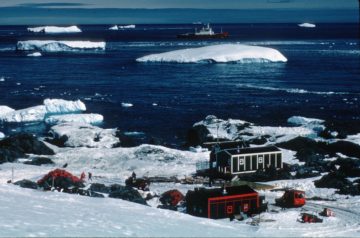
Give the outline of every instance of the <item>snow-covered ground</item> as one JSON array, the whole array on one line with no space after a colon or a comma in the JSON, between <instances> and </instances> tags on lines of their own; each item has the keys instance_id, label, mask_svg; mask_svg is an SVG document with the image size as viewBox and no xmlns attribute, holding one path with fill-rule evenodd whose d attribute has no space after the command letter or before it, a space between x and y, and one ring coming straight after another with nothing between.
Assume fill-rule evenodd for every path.
<instances>
[{"instance_id":1,"label":"snow-covered ground","mask_svg":"<svg viewBox=\"0 0 360 238\"><path fill-rule=\"evenodd\" d=\"M220 44L218 45L214 45L197 48L193 48L178 50L157 54L153 54L142 57L137 59L138 62L169 62L184 63L213 62L223 63L230 62L287 62L286 57L282 55L279 51L271 48L256 46L252 46L240 44Z\"/></svg>"},{"instance_id":2,"label":"snow-covered ground","mask_svg":"<svg viewBox=\"0 0 360 238\"><path fill-rule=\"evenodd\" d=\"M28 40L26 41L18 41L17 44L17 50L26 51L31 51L54 52L73 51L80 50L105 50L106 43L104 42L81 41L69 41L63 40L65 41L47 40Z\"/></svg>"},{"instance_id":3,"label":"snow-covered ground","mask_svg":"<svg viewBox=\"0 0 360 238\"><path fill-rule=\"evenodd\" d=\"M76 26L63 27L55 26L39 26L41 27L37 27L27 28L28 31L37 33L41 32L50 34L67 33L78 33L82 32L80 28Z\"/></svg>"}]
</instances>

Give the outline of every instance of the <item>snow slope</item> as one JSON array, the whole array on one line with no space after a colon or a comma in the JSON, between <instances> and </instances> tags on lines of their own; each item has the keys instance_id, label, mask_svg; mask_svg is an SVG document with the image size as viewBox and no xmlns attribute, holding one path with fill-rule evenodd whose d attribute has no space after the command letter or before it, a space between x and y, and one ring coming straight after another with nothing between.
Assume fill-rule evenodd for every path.
<instances>
[{"instance_id":1,"label":"snow slope","mask_svg":"<svg viewBox=\"0 0 360 238\"><path fill-rule=\"evenodd\" d=\"M26 41L18 41L17 44L17 50L26 51L35 51L33 50L48 52L59 52L66 51L87 50L105 50L106 43L104 42L81 41L71 41L63 40L65 41L47 40L28 40Z\"/></svg>"},{"instance_id":2,"label":"snow slope","mask_svg":"<svg viewBox=\"0 0 360 238\"><path fill-rule=\"evenodd\" d=\"M244 45L242 44L218 44L220 45L215 45L196 48L192 48L172 51L158 54L153 54L139 58L135 61L140 62L166 62L187 63L210 62L226 63L227 62L287 62L287 59L278 51L274 49L265 47Z\"/></svg>"},{"instance_id":3,"label":"snow slope","mask_svg":"<svg viewBox=\"0 0 360 238\"><path fill-rule=\"evenodd\" d=\"M50 34L65 33L78 33L82 32L80 28L74 25L74 26L65 27L51 26L44 26L29 28L27 28L28 31L37 33L41 32Z\"/></svg>"}]
</instances>

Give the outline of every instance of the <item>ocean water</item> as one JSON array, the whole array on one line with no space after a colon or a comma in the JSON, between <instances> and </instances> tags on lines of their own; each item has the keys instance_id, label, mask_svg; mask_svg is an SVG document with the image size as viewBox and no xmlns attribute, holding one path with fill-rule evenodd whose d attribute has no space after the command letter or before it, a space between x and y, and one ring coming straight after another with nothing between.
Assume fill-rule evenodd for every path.
<instances>
[{"instance_id":1,"label":"ocean water","mask_svg":"<svg viewBox=\"0 0 360 238\"><path fill-rule=\"evenodd\" d=\"M193 124L208 115L215 115L222 119L232 118L246 120L263 125L284 126L288 117L296 115L323 119L335 128L351 134L360 132L360 49L357 24L317 24L317 28L301 28L294 24L213 24L214 31L228 31L230 35L229 39L200 41L194 40L177 40L176 34L190 32L200 25L186 24L172 25L137 25L135 29L108 31L109 25L81 25L82 33L53 35L37 34L26 31L27 26L0 26L0 79L0 104L19 109L41 104L45 98L80 99L86 104L89 112L103 114L105 119L103 127L117 127L123 131L142 132L147 136L160 138L170 144L180 145L184 140L187 131ZM288 63L236 63L222 64L210 63L188 64L164 63L137 63L135 59L145 55L173 50L216 44L222 43L242 43L276 48L288 59ZM106 41L106 50L60 52L56 53L43 52L41 57L28 57L26 52L16 51L16 41L29 39L49 39ZM41 134L46 132L44 125L3 125L0 128L6 134L25 129ZM120 103L132 103L134 107L122 107Z\"/></svg>"}]
</instances>

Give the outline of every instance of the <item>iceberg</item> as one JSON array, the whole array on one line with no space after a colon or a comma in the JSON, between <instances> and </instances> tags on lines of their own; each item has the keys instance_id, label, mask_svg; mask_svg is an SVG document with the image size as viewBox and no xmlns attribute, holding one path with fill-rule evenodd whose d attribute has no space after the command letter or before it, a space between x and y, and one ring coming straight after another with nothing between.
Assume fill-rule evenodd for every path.
<instances>
[{"instance_id":1,"label":"iceberg","mask_svg":"<svg viewBox=\"0 0 360 238\"><path fill-rule=\"evenodd\" d=\"M38 33L58 34L61 33L78 33L82 32L81 29L74 25L74 26L65 27L51 26L43 26L37 27L27 28L28 31Z\"/></svg>"},{"instance_id":2,"label":"iceberg","mask_svg":"<svg viewBox=\"0 0 360 238\"><path fill-rule=\"evenodd\" d=\"M81 41L67 41L45 40L28 40L26 41L18 41L17 44L16 49L22 51L33 51L56 52L69 51L84 50L105 50L106 43L104 42Z\"/></svg>"},{"instance_id":3,"label":"iceberg","mask_svg":"<svg viewBox=\"0 0 360 238\"><path fill-rule=\"evenodd\" d=\"M315 24L309 23L301 23L303 24L298 24L299 27L310 28L314 28L317 26Z\"/></svg>"},{"instance_id":4,"label":"iceberg","mask_svg":"<svg viewBox=\"0 0 360 238\"><path fill-rule=\"evenodd\" d=\"M83 102L79 100L75 101L69 101L61 99L45 99L43 102L46 108L47 113L52 114L62 114L76 112L86 111L86 107L84 103Z\"/></svg>"},{"instance_id":5,"label":"iceberg","mask_svg":"<svg viewBox=\"0 0 360 238\"><path fill-rule=\"evenodd\" d=\"M43 55L39 52L35 52L33 53L27 54L27 56L32 57L39 57Z\"/></svg>"},{"instance_id":6,"label":"iceberg","mask_svg":"<svg viewBox=\"0 0 360 238\"><path fill-rule=\"evenodd\" d=\"M5 136L5 134L1 132L0 133L0 139L3 139Z\"/></svg>"},{"instance_id":7,"label":"iceberg","mask_svg":"<svg viewBox=\"0 0 360 238\"><path fill-rule=\"evenodd\" d=\"M133 104L132 103L128 103L122 102L121 105L123 107L133 107Z\"/></svg>"},{"instance_id":8,"label":"iceberg","mask_svg":"<svg viewBox=\"0 0 360 238\"><path fill-rule=\"evenodd\" d=\"M287 122L294 125L300 125L317 124L322 124L326 121L319 119L313 118L309 118L298 116L293 116L289 118L288 118Z\"/></svg>"},{"instance_id":9,"label":"iceberg","mask_svg":"<svg viewBox=\"0 0 360 238\"><path fill-rule=\"evenodd\" d=\"M119 29L117 25L115 25L111 27L110 26L109 30L118 30Z\"/></svg>"},{"instance_id":10,"label":"iceberg","mask_svg":"<svg viewBox=\"0 0 360 238\"><path fill-rule=\"evenodd\" d=\"M221 44L219 45L215 45L196 48L191 48L166 52L165 53L153 54L136 59L137 62L166 62L187 63L210 62L224 63L231 62L287 62L287 58L281 54L278 50L266 47L244 45L242 44Z\"/></svg>"},{"instance_id":11,"label":"iceberg","mask_svg":"<svg viewBox=\"0 0 360 238\"><path fill-rule=\"evenodd\" d=\"M12 123L19 123L32 122L36 122L43 121L45 117L46 113L46 107L43 105L38 105L40 106L36 106L19 110L13 111L0 116L0 120L5 122Z\"/></svg>"},{"instance_id":12,"label":"iceberg","mask_svg":"<svg viewBox=\"0 0 360 238\"><path fill-rule=\"evenodd\" d=\"M61 99L44 99L43 105L35 106L23 109L17 110L12 109L6 106L0 106L0 121L11 123L39 122L44 121L46 117L52 114L65 114L77 112L81 112L86 110L85 104L79 100L75 101L69 101Z\"/></svg>"},{"instance_id":13,"label":"iceberg","mask_svg":"<svg viewBox=\"0 0 360 238\"><path fill-rule=\"evenodd\" d=\"M53 126L49 132L53 137L55 139L60 139L66 138L64 145L68 147L77 147L100 148L112 148L118 145L121 141L116 136L117 129L105 129L85 123L73 122L63 123Z\"/></svg>"},{"instance_id":14,"label":"iceberg","mask_svg":"<svg viewBox=\"0 0 360 238\"><path fill-rule=\"evenodd\" d=\"M9 107L4 105L0 105L0 118L4 115L11 112L15 111L15 110Z\"/></svg>"},{"instance_id":15,"label":"iceberg","mask_svg":"<svg viewBox=\"0 0 360 238\"><path fill-rule=\"evenodd\" d=\"M133 24L130 25L125 25L121 26L121 25L117 27L120 29L133 29L137 26Z\"/></svg>"},{"instance_id":16,"label":"iceberg","mask_svg":"<svg viewBox=\"0 0 360 238\"><path fill-rule=\"evenodd\" d=\"M56 115L52 115L46 118L45 121L48 124L54 125L56 124L65 123L69 123L73 122L80 123L95 124L99 124L103 122L103 116L99 114L95 114L91 113L92 114L76 114Z\"/></svg>"}]
</instances>

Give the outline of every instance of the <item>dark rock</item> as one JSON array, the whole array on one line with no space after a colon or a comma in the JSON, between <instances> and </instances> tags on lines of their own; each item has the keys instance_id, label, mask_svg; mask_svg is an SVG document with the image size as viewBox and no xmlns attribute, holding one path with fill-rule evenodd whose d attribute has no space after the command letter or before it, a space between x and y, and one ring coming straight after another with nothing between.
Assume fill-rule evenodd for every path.
<instances>
[{"instance_id":1,"label":"dark rock","mask_svg":"<svg viewBox=\"0 0 360 238\"><path fill-rule=\"evenodd\" d=\"M24 162L24 164L32 165L36 165L39 166L45 164L54 164L54 163L50 158L44 157L36 157L34 158L33 158L29 161Z\"/></svg>"},{"instance_id":2,"label":"dark rock","mask_svg":"<svg viewBox=\"0 0 360 238\"><path fill-rule=\"evenodd\" d=\"M188 131L187 135L187 139L186 139L188 147L189 146L194 146L201 145L205 142L209 141L209 140L208 136L210 132L209 131L204 125L198 125L193 127Z\"/></svg>"},{"instance_id":3,"label":"dark rock","mask_svg":"<svg viewBox=\"0 0 360 238\"><path fill-rule=\"evenodd\" d=\"M6 148L15 151L27 154L46 155L54 155L54 151L48 147L41 141L40 141L34 136L30 134L25 133L21 133L6 138L0 141L0 148Z\"/></svg>"},{"instance_id":4,"label":"dark rock","mask_svg":"<svg viewBox=\"0 0 360 238\"><path fill-rule=\"evenodd\" d=\"M292 177L289 170L284 168L279 170L277 170L273 167L271 165L271 167L264 170L258 170L254 173L250 174L246 174L239 176L242 180L250 181L255 182L263 182L276 180L291 179Z\"/></svg>"},{"instance_id":5,"label":"dark rock","mask_svg":"<svg viewBox=\"0 0 360 238\"><path fill-rule=\"evenodd\" d=\"M298 179L302 178L306 178L315 177L320 175L320 172L316 171L315 171L313 167L309 167L301 166L297 171L297 172L295 176Z\"/></svg>"},{"instance_id":6,"label":"dark rock","mask_svg":"<svg viewBox=\"0 0 360 238\"><path fill-rule=\"evenodd\" d=\"M346 158L340 158L330 163L330 167L335 171L336 170L335 165L339 165L340 166L338 170L340 173L344 174L344 176L349 177L360 177L360 160L356 159Z\"/></svg>"},{"instance_id":7,"label":"dark rock","mask_svg":"<svg viewBox=\"0 0 360 238\"><path fill-rule=\"evenodd\" d=\"M107 186L103 184L97 183L93 183L89 186L91 187L87 190L89 190L93 192L108 193L106 194L110 193L110 187Z\"/></svg>"},{"instance_id":8,"label":"dark rock","mask_svg":"<svg viewBox=\"0 0 360 238\"><path fill-rule=\"evenodd\" d=\"M25 179L18 181L14 183L14 184L19 186L23 188L38 189L38 184L35 182L28 180Z\"/></svg>"},{"instance_id":9,"label":"dark rock","mask_svg":"<svg viewBox=\"0 0 360 238\"><path fill-rule=\"evenodd\" d=\"M339 152L347 156L351 157L355 157L360 158L360 145L355 144L351 142L345 141L337 141L337 142L329 144L328 146L330 151L334 153Z\"/></svg>"},{"instance_id":10,"label":"dark rock","mask_svg":"<svg viewBox=\"0 0 360 238\"><path fill-rule=\"evenodd\" d=\"M28 156L23 153L23 152L17 150L13 150L9 148L0 148L0 164L3 163L9 162L13 162L17 159L20 158L24 158Z\"/></svg>"},{"instance_id":11,"label":"dark rock","mask_svg":"<svg viewBox=\"0 0 360 238\"><path fill-rule=\"evenodd\" d=\"M266 143L267 141L266 137L262 136L255 138L248 141L247 141L249 144L262 145Z\"/></svg>"},{"instance_id":12,"label":"dark rock","mask_svg":"<svg viewBox=\"0 0 360 238\"><path fill-rule=\"evenodd\" d=\"M347 179L346 178L344 174L337 172L332 172L328 174L323 176L321 179L314 181L315 186L319 188L331 188L340 189L345 187L352 186L352 183Z\"/></svg>"},{"instance_id":13,"label":"dark rock","mask_svg":"<svg viewBox=\"0 0 360 238\"><path fill-rule=\"evenodd\" d=\"M83 189L78 187L74 187L74 188L65 189L61 190L66 193L75 194L77 194L83 196L95 197L100 198L104 198L104 195L88 190Z\"/></svg>"},{"instance_id":14,"label":"dark rock","mask_svg":"<svg viewBox=\"0 0 360 238\"><path fill-rule=\"evenodd\" d=\"M46 138L45 137L45 141L51 144L55 145L59 147L66 147L65 144L68 139L69 138L65 135L60 136L62 137Z\"/></svg>"},{"instance_id":15,"label":"dark rock","mask_svg":"<svg viewBox=\"0 0 360 238\"><path fill-rule=\"evenodd\" d=\"M145 205L147 205L147 204L144 198L143 199L139 192L131 187L127 186L123 186L118 184L112 184L110 188L110 192L109 197L113 198L117 198L133 202Z\"/></svg>"}]
</instances>

